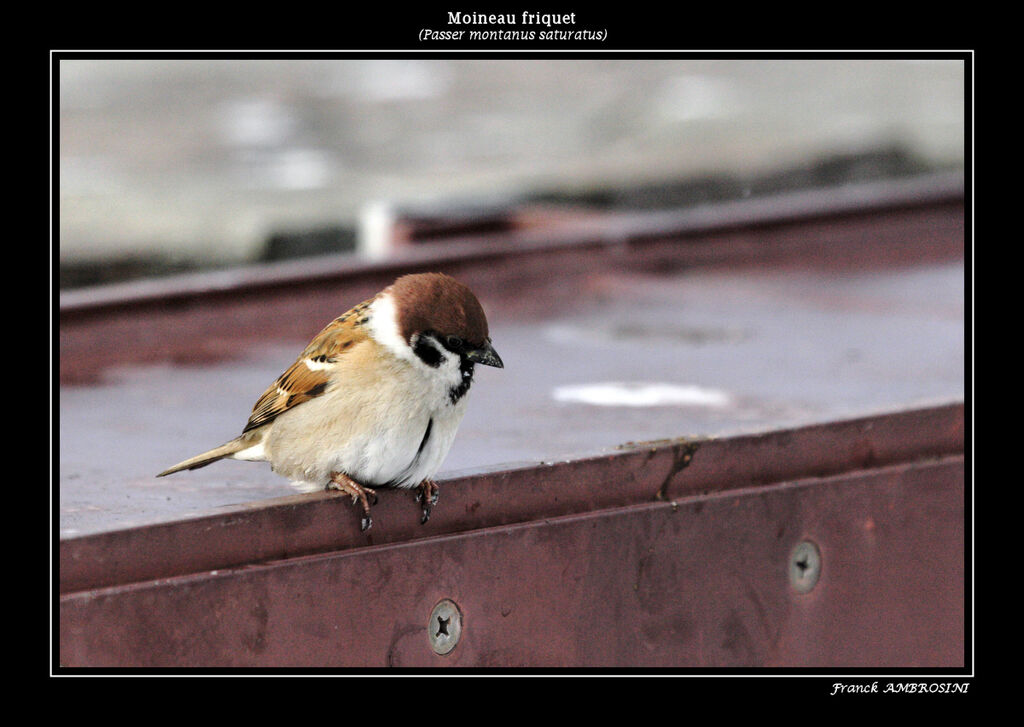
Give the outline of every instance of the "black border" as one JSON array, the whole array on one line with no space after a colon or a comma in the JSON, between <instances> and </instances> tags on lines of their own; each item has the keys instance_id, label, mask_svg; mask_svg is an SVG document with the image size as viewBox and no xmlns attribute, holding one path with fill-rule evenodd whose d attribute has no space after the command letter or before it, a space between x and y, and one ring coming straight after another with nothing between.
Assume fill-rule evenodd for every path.
<instances>
[{"instance_id":1,"label":"black border","mask_svg":"<svg viewBox=\"0 0 1024 727\"><path fill-rule=\"evenodd\" d=\"M454 669L446 677L485 677L471 682L475 691L493 678L550 677L556 686L584 679L601 689L604 681L592 677L677 677L661 684L676 694L679 689L721 689L726 693L787 694L830 696L835 683L867 685L877 683L882 694L886 684L969 684L967 694L976 694L975 634L974 507L973 306L975 203L974 125L975 121L975 52L971 50L928 51L818 50L666 50L696 36L691 27L686 38L679 22L657 23L658 14L602 10L575 11L592 27L609 28L609 39L602 44L500 43L481 44L451 43L419 44L413 31L434 20L437 10L415 9L377 23L364 17L357 28L349 27L337 33L334 45L312 45L336 50L254 50L236 40L229 44L173 44L181 50L137 50L137 43L122 51L114 44L90 50L56 42L48 51L50 83L48 137L51 156L49 221L52 226L50 267L51 341L53 355L60 356L57 337L59 309L56 271L59 187L59 60L75 58L219 58L242 59L269 58L380 58L417 56L435 58L603 58L613 51L616 58L741 59L951 59L964 61L965 85L966 294L967 378L965 457L968 476L965 517L966 560L965 665L963 669L644 669ZM183 669L97 669L60 667L58 660L57 584L59 518L55 504L50 505L51 580L50 619L52 641L49 668L50 676L237 676L361 676L398 678L437 674L437 670L367 670ZM57 366L51 360L51 427L53 472L59 468L55 425L59 417ZM51 478L51 494L55 495L57 478Z\"/></svg>"}]
</instances>

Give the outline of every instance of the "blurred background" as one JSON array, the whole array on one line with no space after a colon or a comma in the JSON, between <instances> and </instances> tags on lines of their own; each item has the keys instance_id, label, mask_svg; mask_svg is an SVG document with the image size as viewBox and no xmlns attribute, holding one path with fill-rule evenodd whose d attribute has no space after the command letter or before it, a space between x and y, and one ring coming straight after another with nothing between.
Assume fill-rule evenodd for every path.
<instances>
[{"instance_id":1,"label":"blurred background","mask_svg":"<svg viewBox=\"0 0 1024 727\"><path fill-rule=\"evenodd\" d=\"M379 232L400 209L482 210L524 199L606 208L684 207L711 201L963 167L964 158L964 63L959 60L796 60L530 59L425 59L60 59L59 64L59 263L62 288L175 272L340 251L373 258L388 255Z\"/></svg>"}]
</instances>

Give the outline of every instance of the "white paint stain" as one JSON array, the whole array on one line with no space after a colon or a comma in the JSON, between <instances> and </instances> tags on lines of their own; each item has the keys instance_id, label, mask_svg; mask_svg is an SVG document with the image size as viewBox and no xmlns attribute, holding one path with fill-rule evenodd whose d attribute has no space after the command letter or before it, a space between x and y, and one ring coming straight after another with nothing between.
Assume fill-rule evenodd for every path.
<instances>
[{"instance_id":1,"label":"white paint stain","mask_svg":"<svg viewBox=\"0 0 1024 727\"><path fill-rule=\"evenodd\" d=\"M604 382L596 383L560 386L553 389L552 396L557 401L579 403L601 406L624 406L641 407L664 406L691 406L712 408L726 406L730 401L729 395L720 390L692 385L685 385L666 383L643 383Z\"/></svg>"}]
</instances>

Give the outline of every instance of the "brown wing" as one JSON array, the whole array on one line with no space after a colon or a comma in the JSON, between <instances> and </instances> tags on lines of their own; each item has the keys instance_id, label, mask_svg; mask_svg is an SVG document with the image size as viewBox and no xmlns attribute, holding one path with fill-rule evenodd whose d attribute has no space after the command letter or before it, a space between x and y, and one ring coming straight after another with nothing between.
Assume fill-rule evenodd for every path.
<instances>
[{"instance_id":1,"label":"brown wing","mask_svg":"<svg viewBox=\"0 0 1024 727\"><path fill-rule=\"evenodd\" d=\"M298 358L263 394L256 403L242 434L268 423L287 410L324 393L333 367L342 355L356 344L368 338L368 334L365 328L365 310L374 299L372 298L356 306L330 323L316 335Z\"/></svg>"}]
</instances>

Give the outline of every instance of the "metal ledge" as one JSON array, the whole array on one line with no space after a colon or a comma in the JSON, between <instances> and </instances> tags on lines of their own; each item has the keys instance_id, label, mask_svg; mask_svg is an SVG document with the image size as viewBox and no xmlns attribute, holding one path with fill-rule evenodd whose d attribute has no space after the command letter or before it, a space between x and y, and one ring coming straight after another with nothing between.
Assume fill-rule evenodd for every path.
<instances>
[{"instance_id":1,"label":"metal ledge","mask_svg":"<svg viewBox=\"0 0 1024 727\"><path fill-rule=\"evenodd\" d=\"M442 499L428 524L419 525L418 507L409 493L383 492L374 510L374 527L362 534L358 528L358 516L347 495L327 492L265 500L206 516L64 539L60 543L60 591L66 593L255 564L324 552L347 550L606 509L739 489L963 453L964 404L957 404L720 440L683 440L636 445L617 454L483 473L442 482Z\"/></svg>"},{"instance_id":2,"label":"metal ledge","mask_svg":"<svg viewBox=\"0 0 1024 727\"><path fill-rule=\"evenodd\" d=\"M961 454L764 486L597 509L425 538L414 542L382 544L62 595L60 661L63 667L93 666L373 668L378 667L870 667L964 669L964 462ZM442 654L432 638L450 628L433 615L441 602L459 616L459 642ZM817 576L809 588L791 575L808 567L803 545L818 553ZM475 489L465 482L453 494Z\"/></svg>"}]
</instances>

